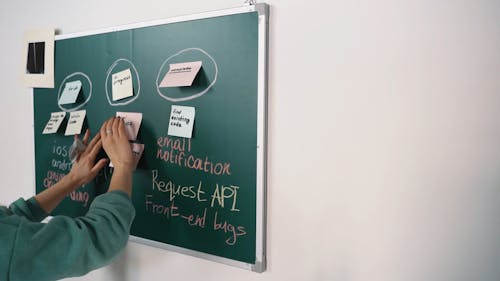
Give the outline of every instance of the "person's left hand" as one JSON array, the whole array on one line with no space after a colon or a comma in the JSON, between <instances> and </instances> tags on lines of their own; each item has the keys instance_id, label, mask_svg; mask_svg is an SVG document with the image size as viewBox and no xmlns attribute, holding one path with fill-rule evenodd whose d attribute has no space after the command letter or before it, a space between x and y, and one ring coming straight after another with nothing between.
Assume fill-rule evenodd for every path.
<instances>
[{"instance_id":1,"label":"person's left hand","mask_svg":"<svg viewBox=\"0 0 500 281\"><path fill-rule=\"evenodd\" d=\"M68 176L76 184L75 189L91 181L108 162L108 159L100 159L96 164L96 159L97 155L102 147L102 141L99 132L88 144L88 140L90 136L90 131L87 129L82 141L87 146L85 150L78 156L77 160L73 163L72 168ZM75 140L80 136L75 135Z\"/></svg>"}]
</instances>

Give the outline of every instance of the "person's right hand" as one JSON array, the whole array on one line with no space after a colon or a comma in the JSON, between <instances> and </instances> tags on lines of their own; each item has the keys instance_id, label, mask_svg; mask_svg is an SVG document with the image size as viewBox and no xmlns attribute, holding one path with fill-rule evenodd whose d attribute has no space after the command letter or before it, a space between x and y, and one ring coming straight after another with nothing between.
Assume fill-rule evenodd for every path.
<instances>
[{"instance_id":1,"label":"person's right hand","mask_svg":"<svg viewBox=\"0 0 500 281\"><path fill-rule=\"evenodd\" d=\"M104 122L101 127L100 132L102 143L103 148L110 159L115 169L125 169L128 171L132 171L134 168L134 163L132 151L125 129L125 126L123 118L117 117L112 117Z\"/></svg>"}]
</instances>

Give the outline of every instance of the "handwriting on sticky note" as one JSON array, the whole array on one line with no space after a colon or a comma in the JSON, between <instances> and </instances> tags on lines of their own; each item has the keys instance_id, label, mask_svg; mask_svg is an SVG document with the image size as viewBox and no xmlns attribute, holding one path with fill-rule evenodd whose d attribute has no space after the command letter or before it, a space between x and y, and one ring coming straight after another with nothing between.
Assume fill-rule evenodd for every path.
<instances>
[{"instance_id":1,"label":"handwriting on sticky note","mask_svg":"<svg viewBox=\"0 0 500 281\"><path fill-rule=\"evenodd\" d=\"M57 132L60 126L66 115L66 112L53 112L43 131L42 134L52 134Z\"/></svg>"},{"instance_id":2,"label":"handwriting on sticky note","mask_svg":"<svg viewBox=\"0 0 500 281\"><path fill-rule=\"evenodd\" d=\"M117 112L115 116L124 118L125 125L125 129L129 140L136 140L140 127L142 120L142 113L128 112Z\"/></svg>"},{"instance_id":3,"label":"handwriting on sticky note","mask_svg":"<svg viewBox=\"0 0 500 281\"><path fill-rule=\"evenodd\" d=\"M86 111L87 110L79 110L81 111L77 111L71 112L69 117L68 124L66 128L65 136L66 135L71 135L80 134L85 119Z\"/></svg>"},{"instance_id":4,"label":"handwriting on sticky note","mask_svg":"<svg viewBox=\"0 0 500 281\"><path fill-rule=\"evenodd\" d=\"M177 136L179 137L190 138L192 137L192 133L195 115L195 108L191 107L172 105L171 112L169 120L168 135Z\"/></svg>"},{"instance_id":5,"label":"handwriting on sticky note","mask_svg":"<svg viewBox=\"0 0 500 281\"><path fill-rule=\"evenodd\" d=\"M130 69L126 69L126 70L116 73L112 75L112 95L113 101L123 99L128 97L133 96L133 87L131 73Z\"/></svg>"},{"instance_id":6,"label":"handwriting on sticky note","mask_svg":"<svg viewBox=\"0 0 500 281\"><path fill-rule=\"evenodd\" d=\"M58 103L61 105L68 104L72 104L76 102L82 86L82 82L80 80L76 80L78 81L67 82L63 91L60 98Z\"/></svg>"},{"instance_id":7,"label":"handwriting on sticky note","mask_svg":"<svg viewBox=\"0 0 500 281\"><path fill-rule=\"evenodd\" d=\"M194 80L202 65L202 61L197 61L193 62L188 62L184 63L170 64L170 68L168 72L165 76L160 84L160 87L174 87L191 86Z\"/></svg>"}]
</instances>

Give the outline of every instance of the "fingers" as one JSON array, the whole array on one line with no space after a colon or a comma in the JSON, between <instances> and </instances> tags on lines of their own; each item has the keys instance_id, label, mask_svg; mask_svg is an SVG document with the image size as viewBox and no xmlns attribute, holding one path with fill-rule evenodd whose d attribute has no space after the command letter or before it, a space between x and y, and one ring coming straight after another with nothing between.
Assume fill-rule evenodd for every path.
<instances>
[{"instance_id":1,"label":"fingers","mask_svg":"<svg viewBox=\"0 0 500 281\"><path fill-rule=\"evenodd\" d=\"M88 129L87 128L84 136L82 140L83 144L87 145L88 141L90 137L90 130Z\"/></svg>"},{"instance_id":2,"label":"fingers","mask_svg":"<svg viewBox=\"0 0 500 281\"><path fill-rule=\"evenodd\" d=\"M89 144L88 143L87 149L92 150L93 150L93 149L97 142L98 143L101 139L101 134L99 133L98 132L96 136L94 136L94 137Z\"/></svg>"},{"instance_id":3,"label":"fingers","mask_svg":"<svg viewBox=\"0 0 500 281\"><path fill-rule=\"evenodd\" d=\"M99 137L99 139L93 146L89 146L89 149L91 149L89 153L89 157L91 157L91 159L95 159L100 151L102 147L102 141ZM99 135L98 135L92 140L94 141Z\"/></svg>"},{"instance_id":4,"label":"fingers","mask_svg":"<svg viewBox=\"0 0 500 281\"><path fill-rule=\"evenodd\" d=\"M106 138L110 136L112 136L113 133L117 133L113 131L113 125L115 121L116 117L111 117L105 121L101 127L101 130L100 130L102 138Z\"/></svg>"},{"instance_id":5,"label":"fingers","mask_svg":"<svg viewBox=\"0 0 500 281\"><path fill-rule=\"evenodd\" d=\"M106 135L106 130L109 119L105 121L104 121L100 129L100 133L102 137L105 137Z\"/></svg>"},{"instance_id":6,"label":"fingers","mask_svg":"<svg viewBox=\"0 0 500 281\"><path fill-rule=\"evenodd\" d=\"M104 159L100 159L92 168L90 172L91 174L96 175L97 175L99 171L103 169L107 164L110 161L107 159L102 158Z\"/></svg>"},{"instance_id":7,"label":"fingers","mask_svg":"<svg viewBox=\"0 0 500 281\"><path fill-rule=\"evenodd\" d=\"M118 129L121 122L122 122L124 121L120 118L118 117L114 117L116 118L113 118L112 130L114 135L119 136L119 129Z\"/></svg>"},{"instance_id":8,"label":"fingers","mask_svg":"<svg viewBox=\"0 0 500 281\"><path fill-rule=\"evenodd\" d=\"M88 129L87 128L84 136L82 140L82 143L85 145L87 145L88 140L90 136L90 130ZM85 155L88 151L88 150L86 147L82 152L81 150L79 154L76 158L76 161L78 161L81 155ZM79 134L75 134L74 136L74 140L75 142L79 141Z\"/></svg>"},{"instance_id":9,"label":"fingers","mask_svg":"<svg viewBox=\"0 0 500 281\"><path fill-rule=\"evenodd\" d=\"M106 138L113 135L120 137L123 135L120 131L120 125L121 123L123 127L124 126L124 122L123 118L119 117L111 117L102 124L100 132L101 132L101 136L102 138ZM123 131L124 133L124 128Z\"/></svg>"},{"instance_id":10,"label":"fingers","mask_svg":"<svg viewBox=\"0 0 500 281\"><path fill-rule=\"evenodd\" d=\"M125 136L126 136L125 127L125 122L123 118L120 118L119 124L118 127L118 133L120 137Z\"/></svg>"}]
</instances>

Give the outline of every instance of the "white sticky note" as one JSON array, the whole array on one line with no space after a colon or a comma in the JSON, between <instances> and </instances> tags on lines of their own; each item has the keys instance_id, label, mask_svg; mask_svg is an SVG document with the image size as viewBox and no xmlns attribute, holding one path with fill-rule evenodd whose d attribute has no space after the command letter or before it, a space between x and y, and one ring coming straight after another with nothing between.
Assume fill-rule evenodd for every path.
<instances>
[{"instance_id":1,"label":"white sticky note","mask_svg":"<svg viewBox=\"0 0 500 281\"><path fill-rule=\"evenodd\" d=\"M134 143L130 143L131 148L133 156L134 162L134 169L136 168L142 156L144 149L144 144ZM109 165L110 167L114 167L111 161Z\"/></svg>"},{"instance_id":2,"label":"white sticky note","mask_svg":"<svg viewBox=\"0 0 500 281\"><path fill-rule=\"evenodd\" d=\"M128 97L133 96L133 89L132 78L130 69L126 69L126 70L116 73L112 75L112 97L113 101L123 99Z\"/></svg>"},{"instance_id":3,"label":"white sticky note","mask_svg":"<svg viewBox=\"0 0 500 281\"><path fill-rule=\"evenodd\" d=\"M181 137L188 138L192 138L192 133L195 115L195 108L191 107L172 105L171 112L169 120L168 135Z\"/></svg>"},{"instance_id":4,"label":"white sticky note","mask_svg":"<svg viewBox=\"0 0 500 281\"><path fill-rule=\"evenodd\" d=\"M71 135L80 134L84 121L86 113L86 110L80 110L82 111L78 111L70 112L70 114L67 127L66 128L65 134L66 136Z\"/></svg>"},{"instance_id":5,"label":"white sticky note","mask_svg":"<svg viewBox=\"0 0 500 281\"><path fill-rule=\"evenodd\" d=\"M82 84L80 80L69 82L66 83L63 91L59 100L59 105L70 104L71 104L75 103L77 99L81 89Z\"/></svg>"},{"instance_id":6,"label":"white sticky note","mask_svg":"<svg viewBox=\"0 0 500 281\"><path fill-rule=\"evenodd\" d=\"M140 127L142 120L142 113L126 112L117 112L115 116L124 118L125 128L127 135L129 140L136 140Z\"/></svg>"},{"instance_id":7,"label":"white sticky note","mask_svg":"<svg viewBox=\"0 0 500 281\"><path fill-rule=\"evenodd\" d=\"M42 134L52 134L57 132L60 126L66 115L66 112L53 112L43 131Z\"/></svg>"},{"instance_id":8,"label":"white sticky note","mask_svg":"<svg viewBox=\"0 0 500 281\"><path fill-rule=\"evenodd\" d=\"M160 84L160 87L174 87L191 86L194 80L202 65L202 61L197 61L193 62L188 62L184 63L170 64L170 68L168 72L165 76Z\"/></svg>"}]
</instances>

